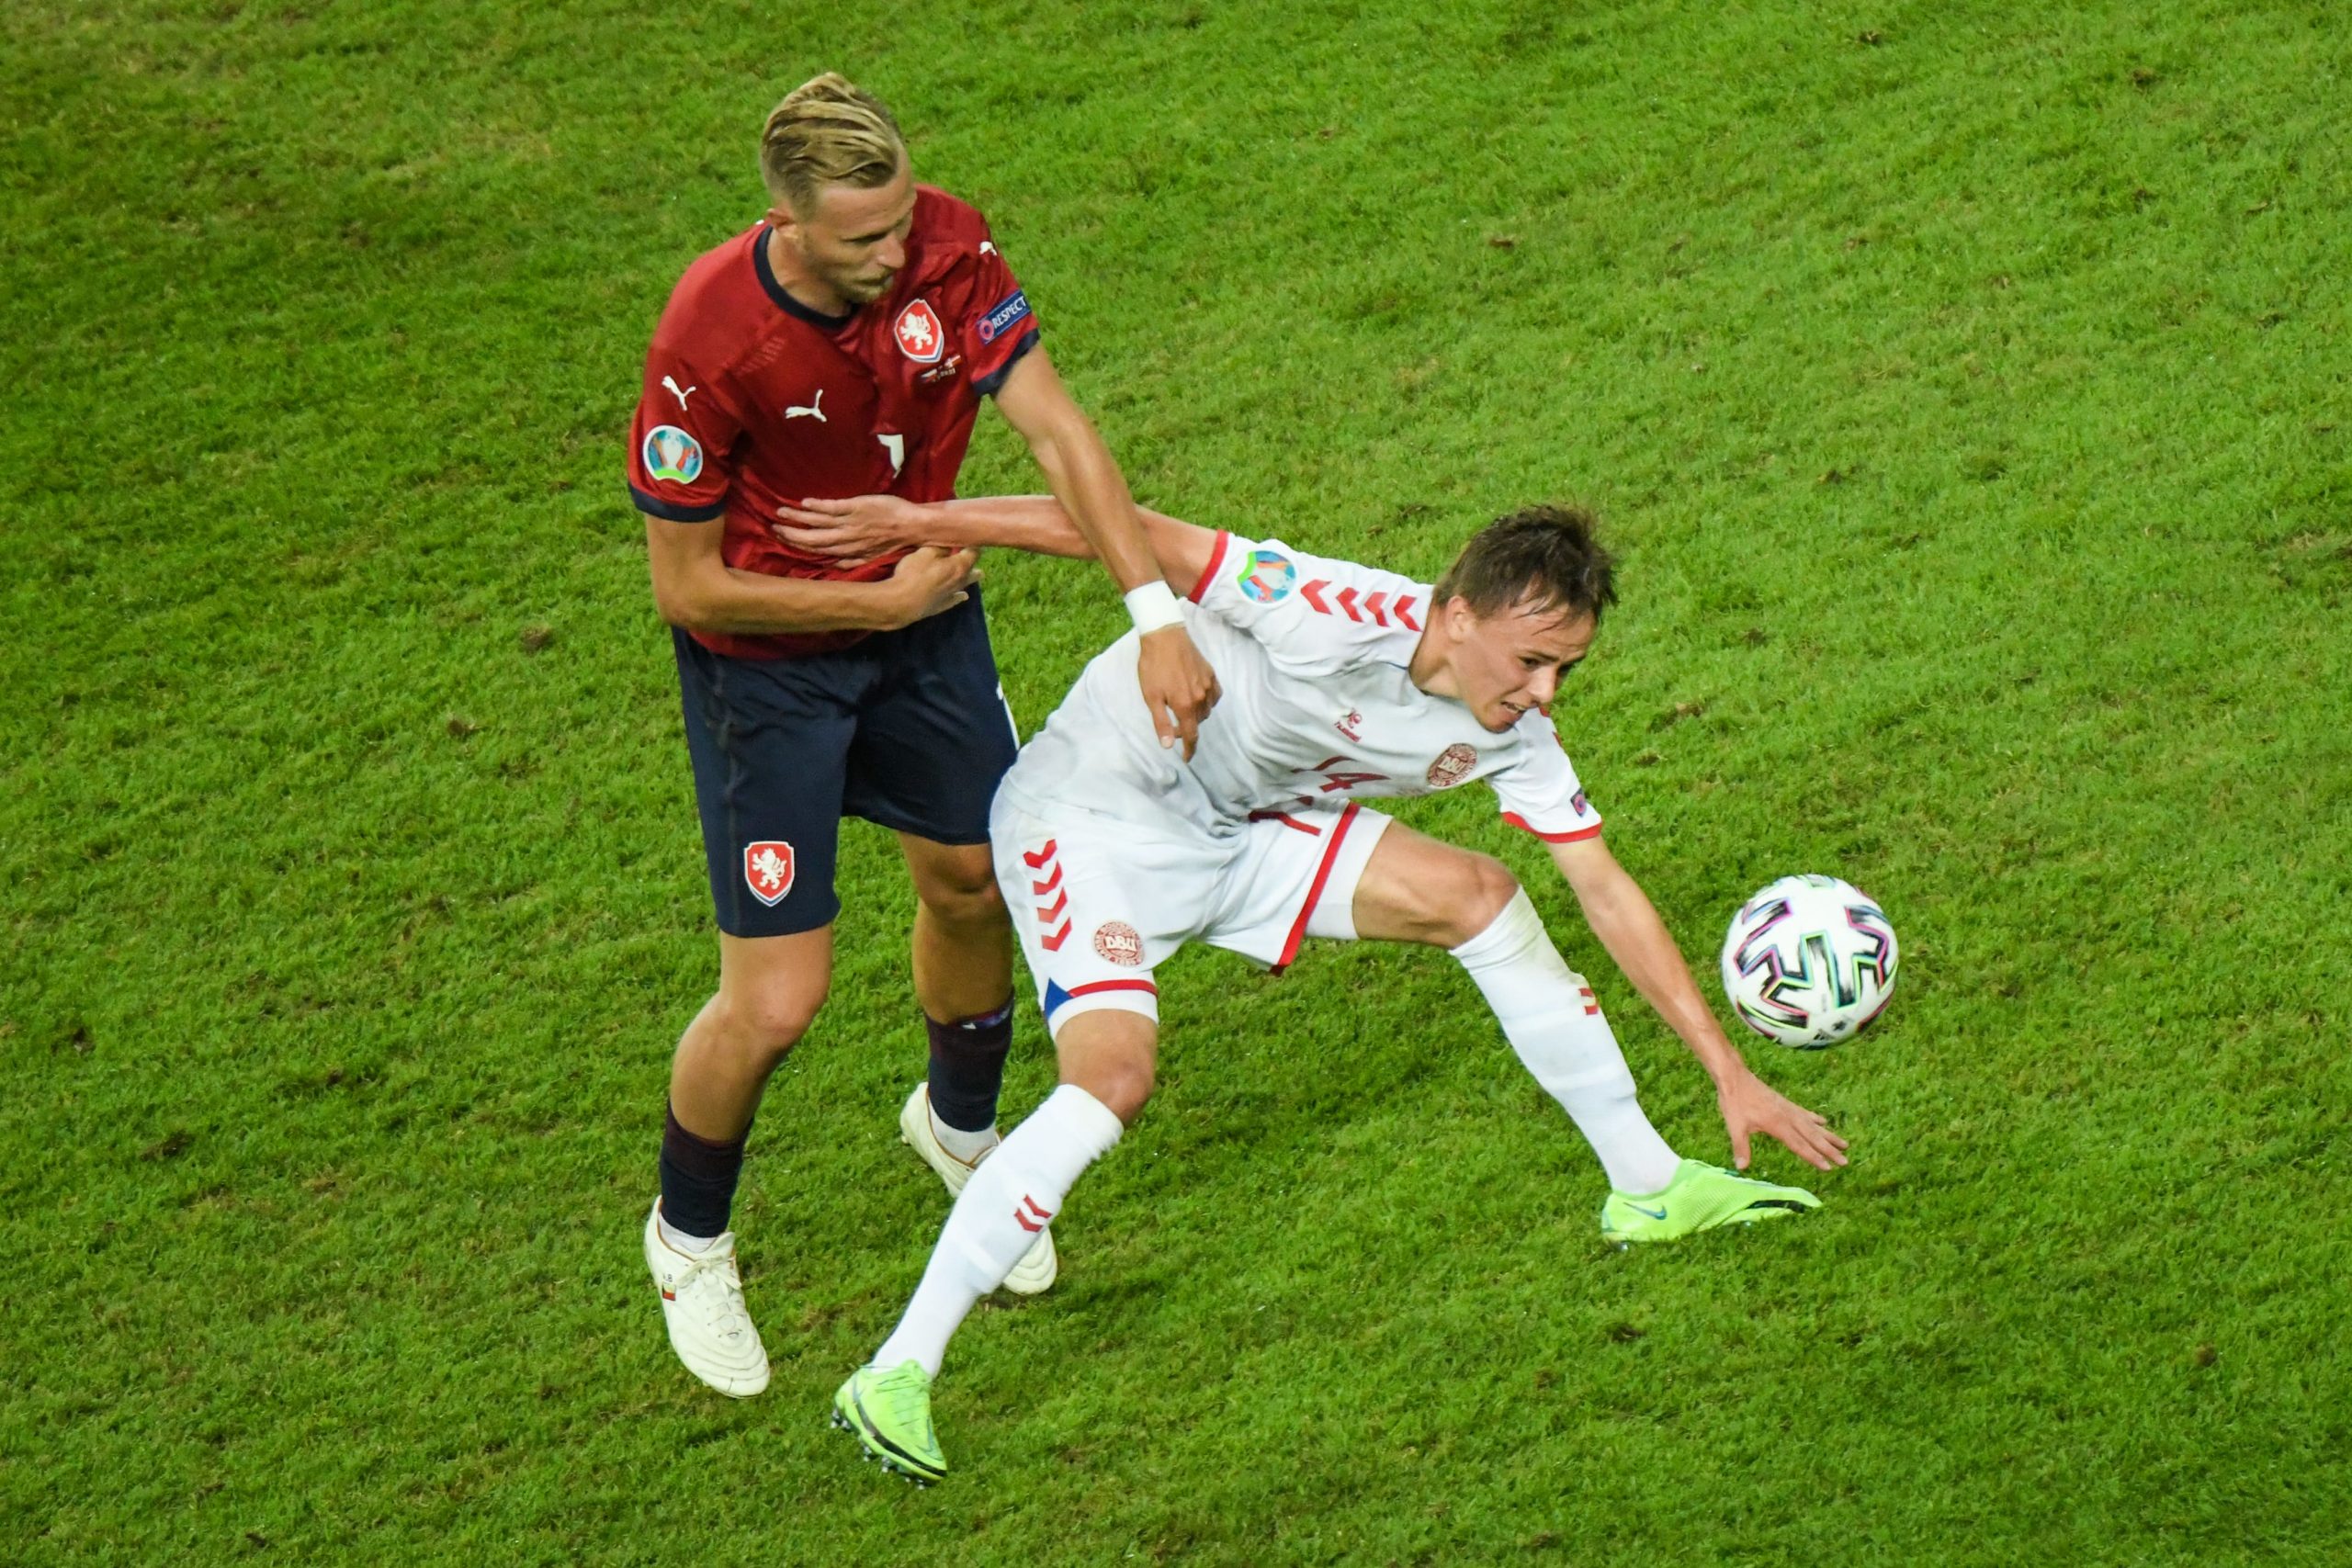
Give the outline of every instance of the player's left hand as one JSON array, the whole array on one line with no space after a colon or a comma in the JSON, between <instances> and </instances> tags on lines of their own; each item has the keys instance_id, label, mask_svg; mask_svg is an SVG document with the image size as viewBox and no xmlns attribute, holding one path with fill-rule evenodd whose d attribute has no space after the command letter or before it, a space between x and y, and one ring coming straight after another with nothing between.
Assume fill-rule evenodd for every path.
<instances>
[{"instance_id":1,"label":"player's left hand","mask_svg":"<svg viewBox=\"0 0 2352 1568\"><path fill-rule=\"evenodd\" d=\"M794 547L855 564L899 549L933 542L922 537L924 514L921 506L893 494L874 494L847 499L805 499L797 505L783 503L775 510L783 522L773 528L777 536Z\"/></svg>"},{"instance_id":2,"label":"player's left hand","mask_svg":"<svg viewBox=\"0 0 2352 1568\"><path fill-rule=\"evenodd\" d=\"M1142 637L1138 671L1141 689L1156 731L1165 748L1181 739L1184 757L1189 761L1195 751L1199 728L1222 694L1215 672L1181 626L1164 626Z\"/></svg>"},{"instance_id":3,"label":"player's left hand","mask_svg":"<svg viewBox=\"0 0 2352 1568\"><path fill-rule=\"evenodd\" d=\"M1830 1130L1823 1117L1786 1099L1750 1072L1718 1088L1718 1103L1730 1136L1736 1168L1746 1170L1751 1162L1750 1137L1758 1132L1770 1136L1815 1167L1825 1170L1846 1165L1848 1143Z\"/></svg>"}]
</instances>

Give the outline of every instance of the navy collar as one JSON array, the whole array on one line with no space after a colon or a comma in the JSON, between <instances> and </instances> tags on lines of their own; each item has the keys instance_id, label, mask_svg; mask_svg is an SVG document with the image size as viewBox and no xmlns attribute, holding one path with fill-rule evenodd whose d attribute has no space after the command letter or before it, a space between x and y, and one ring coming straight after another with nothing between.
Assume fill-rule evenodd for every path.
<instances>
[{"instance_id":1,"label":"navy collar","mask_svg":"<svg viewBox=\"0 0 2352 1568\"><path fill-rule=\"evenodd\" d=\"M820 312L793 297L777 279L768 259L768 241L773 230L763 222L755 238L753 259L758 281L773 301L787 313L830 333L846 326L855 315L855 308L836 317Z\"/></svg>"}]
</instances>

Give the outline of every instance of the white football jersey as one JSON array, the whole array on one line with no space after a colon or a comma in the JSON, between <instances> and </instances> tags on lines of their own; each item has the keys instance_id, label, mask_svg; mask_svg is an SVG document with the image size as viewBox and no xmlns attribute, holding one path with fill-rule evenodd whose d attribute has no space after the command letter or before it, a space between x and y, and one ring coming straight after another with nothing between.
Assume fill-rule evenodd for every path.
<instances>
[{"instance_id":1,"label":"white football jersey","mask_svg":"<svg viewBox=\"0 0 2352 1568\"><path fill-rule=\"evenodd\" d=\"M1396 574L1220 532L1208 567L1184 609L1190 637L1217 674L1223 696L1201 729L1194 757L1160 745L1139 690L1137 635L1131 631L1090 662L1060 707L1023 750L1003 786L1035 806L1070 806L1147 823L1154 813L1171 812L1211 830L1299 807L1424 795L1483 779L1494 787L1506 820L1555 842L1590 836L1601 829L1548 717L1532 710L1502 734L1486 729L1464 703L1421 692L1408 671L1431 600L1430 588Z\"/></svg>"}]
</instances>

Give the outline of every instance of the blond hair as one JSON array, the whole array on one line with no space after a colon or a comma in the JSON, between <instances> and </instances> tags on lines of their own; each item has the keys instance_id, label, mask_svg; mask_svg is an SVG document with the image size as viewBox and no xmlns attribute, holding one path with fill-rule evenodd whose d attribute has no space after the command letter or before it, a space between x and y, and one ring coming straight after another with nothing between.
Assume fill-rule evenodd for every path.
<instances>
[{"instance_id":1,"label":"blond hair","mask_svg":"<svg viewBox=\"0 0 2352 1568\"><path fill-rule=\"evenodd\" d=\"M890 183L906 163L906 145L886 106L837 73L826 73L805 83L785 96L769 114L763 131L760 160L763 179L774 199L800 216L808 213L821 187L838 183L868 189Z\"/></svg>"}]
</instances>

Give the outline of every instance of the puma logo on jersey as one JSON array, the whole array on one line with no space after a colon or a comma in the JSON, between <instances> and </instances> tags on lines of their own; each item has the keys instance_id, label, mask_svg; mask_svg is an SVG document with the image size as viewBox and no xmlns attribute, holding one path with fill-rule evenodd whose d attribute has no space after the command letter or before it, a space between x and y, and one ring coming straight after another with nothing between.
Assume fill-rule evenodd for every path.
<instances>
[{"instance_id":1,"label":"puma logo on jersey","mask_svg":"<svg viewBox=\"0 0 2352 1568\"><path fill-rule=\"evenodd\" d=\"M665 375L662 379L662 384L680 402L682 413L686 410L688 394L699 389L698 386L680 389L673 377Z\"/></svg>"},{"instance_id":2,"label":"puma logo on jersey","mask_svg":"<svg viewBox=\"0 0 2352 1568\"><path fill-rule=\"evenodd\" d=\"M784 417L787 420L798 417L813 417L820 423L830 423L820 410L823 389L820 388L810 404L804 406L786 405Z\"/></svg>"}]
</instances>

